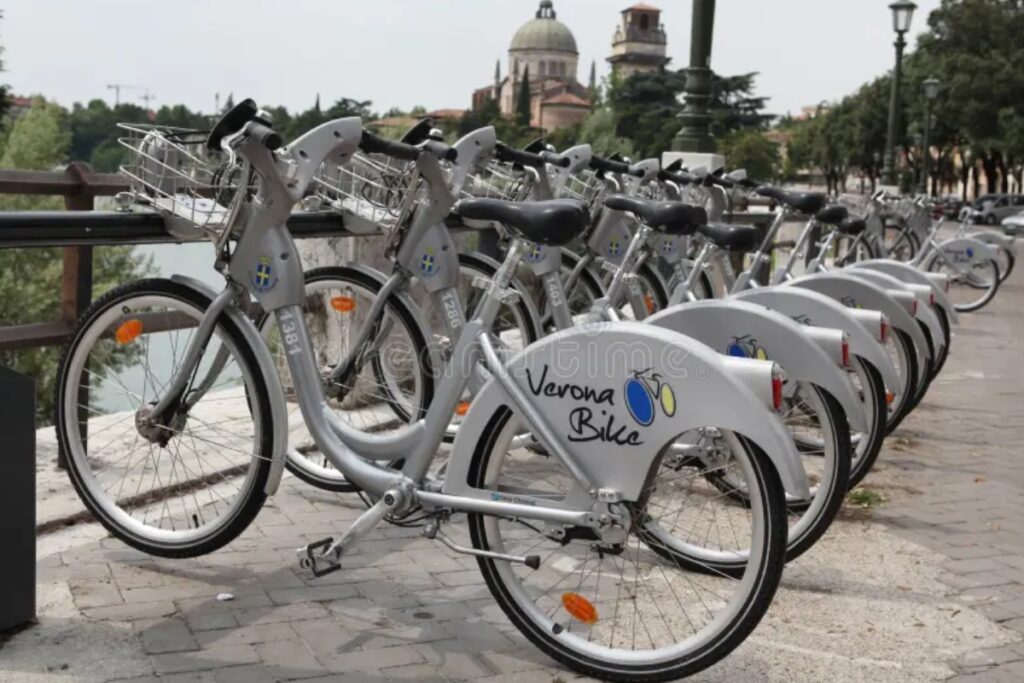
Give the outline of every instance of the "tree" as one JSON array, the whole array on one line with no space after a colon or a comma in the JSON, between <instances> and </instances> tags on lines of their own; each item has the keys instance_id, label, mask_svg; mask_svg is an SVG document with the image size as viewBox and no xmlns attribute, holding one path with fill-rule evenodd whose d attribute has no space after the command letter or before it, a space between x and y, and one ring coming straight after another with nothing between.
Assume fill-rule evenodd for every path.
<instances>
[{"instance_id":1,"label":"tree","mask_svg":"<svg viewBox=\"0 0 1024 683\"><path fill-rule=\"evenodd\" d=\"M635 74L624 80L612 78L606 96L616 116L618 135L630 139L639 154L647 156L657 155L670 148L672 140L682 125L678 118L682 108L681 99L685 86L686 70L663 70L656 72ZM712 132L717 137L725 137L735 131L748 129L765 130L773 117L762 112L767 99L753 95L757 73L729 77L714 76L712 91Z\"/></svg>"},{"instance_id":2,"label":"tree","mask_svg":"<svg viewBox=\"0 0 1024 683\"><path fill-rule=\"evenodd\" d=\"M595 154L607 157L617 154L634 157L634 150L631 141L617 135L615 116L610 108L601 108L594 111L581 125L578 141L582 144L590 144Z\"/></svg>"},{"instance_id":3,"label":"tree","mask_svg":"<svg viewBox=\"0 0 1024 683\"><path fill-rule=\"evenodd\" d=\"M9 106L8 94L9 96L8 86L4 84L0 84L0 118L1 120L6 113ZM4 72L4 68L2 58L0 58L0 73ZM0 20L3 20L3 11L0 9ZM3 53L3 48L0 46L0 57Z\"/></svg>"},{"instance_id":4,"label":"tree","mask_svg":"<svg viewBox=\"0 0 1024 683\"><path fill-rule=\"evenodd\" d=\"M60 248L0 250L0 325L22 324L56 319L59 314L62 271L62 254ZM68 129L66 112L56 105L40 99L12 125L0 162L0 167L30 170L51 170L62 164L70 148L72 135ZM54 384L60 348L50 347L28 350L0 352L0 362L35 379L38 424L48 424L52 418ZM134 255L132 247L100 247L94 253L94 293L98 294L118 283L145 274L150 268L143 259ZM2 195L0 199L0 210L55 209L61 206L60 198ZM113 358L115 365L124 359Z\"/></svg>"},{"instance_id":5,"label":"tree","mask_svg":"<svg viewBox=\"0 0 1024 683\"><path fill-rule=\"evenodd\" d=\"M529 126L532 120L531 93L529 77L529 66L524 69L522 80L520 85L516 103L516 123L521 126Z\"/></svg>"},{"instance_id":6,"label":"tree","mask_svg":"<svg viewBox=\"0 0 1024 683\"><path fill-rule=\"evenodd\" d=\"M749 177L761 181L768 181L779 175L780 157L778 146L766 137L763 132L752 130L740 130L733 133L721 142L720 150L728 160L730 167L735 168L744 168L748 173Z\"/></svg>"}]
</instances>

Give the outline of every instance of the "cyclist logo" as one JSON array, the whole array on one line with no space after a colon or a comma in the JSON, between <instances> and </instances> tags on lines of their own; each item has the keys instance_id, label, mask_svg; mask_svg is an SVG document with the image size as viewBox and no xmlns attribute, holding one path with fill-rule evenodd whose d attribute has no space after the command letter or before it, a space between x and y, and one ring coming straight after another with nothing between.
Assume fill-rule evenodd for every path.
<instances>
[{"instance_id":1,"label":"cyclist logo","mask_svg":"<svg viewBox=\"0 0 1024 683\"><path fill-rule=\"evenodd\" d=\"M439 267L435 258L433 248L427 248L421 259L420 266L421 273L426 277L431 277L437 274Z\"/></svg>"},{"instance_id":2,"label":"cyclist logo","mask_svg":"<svg viewBox=\"0 0 1024 683\"><path fill-rule=\"evenodd\" d=\"M526 260L531 263L536 263L542 260L545 255L545 251L544 247L538 244L534 243L526 255Z\"/></svg>"},{"instance_id":3,"label":"cyclist logo","mask_svg":"<svg viewBox=\"0 0 1024 683\"><path fill-rule=\"evenodd\" d=\"M276 286L278 279L273 272L272 265L272 258L265 256L258 257L258 264L256 268L255 274L250 273L253 285L256 291L260 293L266 293L272 290Z\"/></svg>"},{"instance_id":4,"label":"cyclist logo","mask_svg":"<svg viewBox=\"0 0 1024 683\"><path fill-rule=\"evenodd\" d=\"M851 308L860 309L864 308L851 296L845 296L840 298L840 302L844 305Z\"/></svg>"},{"instance_id":5,"label":"cyclist logo","mask_svg":"<svg viewBox=\"0 0 1024 683\"><path fill-rule=\"evenodd\" d=\"M607 244L607 253L611 256L619 256L622 251L622 243L618 239L614 239L609 240Z\"/></svg>"},{"instance_id":6,"label":"cyclist logo","mask_svg":"<svg viewBox=\"0 0 1024 683\"><path fill-rule=\"evenodd\" d=\"M792 318L794 321L802 325L809 326L813 325L813 324L810 318L807 314L800 314Z\"/></svg>"},{"instance_id":7,"label":"cyclist logo","mask_svg":"<svg viewBox=\"0 0 1024 683\"><path fill-rule=\"evenodd\" d=\"M646 370L634 372L634 376L625 382L624 395L627 408L632 418L640 425L646 427L653 423L656 415L656 404L660 404L662 410L667 417L672 418L676 411L676 396L671 386L664 382L659 374Z\"/></svg>"},{"instance_id":8,"label":"cyclist logo","mask_svg":"<svg viewBox=\"0 0 1024 683\"><path fill-rule=\"evenodd\" d=\"M727 346L727 355L734 357L764 360L768 359L766 352L763 348L757 344L757 340L749 335L739 337L734 337L732 342Z\"/></svg>"}]
</instances>

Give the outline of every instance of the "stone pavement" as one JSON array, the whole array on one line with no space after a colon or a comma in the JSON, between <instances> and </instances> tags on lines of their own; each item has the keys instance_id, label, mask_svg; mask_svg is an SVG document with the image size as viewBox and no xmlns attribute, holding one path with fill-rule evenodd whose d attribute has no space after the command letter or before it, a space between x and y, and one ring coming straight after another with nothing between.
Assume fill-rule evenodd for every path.
<instances>
[{"instance_id":1,"label":"stone pavement","mask_svg":"<svg viewBox=\"0 0 1024 683\"><path fill-rule=\"evenodd\" d=\"M0 644L0 681L90 680L255 681L303 680L346 681L568 681L577 679L539 653L510 627L483 585L474 561L419 538L416 530L385 526L370 536L340 572L312 581L295 572L294 546L341 531L361 510L358 500L316 492L289 477L249 530L227 549L192 561L155 560L129 549L94 524L82 524L39 537L39 624ZM1018 306L1024 289L1024 270L1013 275L988 310L963 317L946 370L921 406L889 442L866 486L887 498L882 506L864 510L851 507L816 547L789 567L771 612L751 638L731 656L694 680L859 681L939 680L960 674L964 680L1024 680L1024 468L1018 443L1024 434L1024 343L1024 318ZM45 487L60 487L51 476Z\"/></svg>"},{"instance_id":2,"label":"stone pavement","mask_svg":"<svg viewBox=\"0 0 1024 683\"><path fill-rule=\"evenodd\" d=\"M953 356L920 407L888 441L879 477L900 482L905 491L894 496L874 517L904 537L945 555L939 580L953 588L960 599L1005 628L1024 634L1024 405L1024 274L1018 268L1001 287L994 302L980 312L964 315L953 339ZM1019 646L974 652L957 663L963 680L1024 680L1024 648Z\"/></svg>"}]
</instances>

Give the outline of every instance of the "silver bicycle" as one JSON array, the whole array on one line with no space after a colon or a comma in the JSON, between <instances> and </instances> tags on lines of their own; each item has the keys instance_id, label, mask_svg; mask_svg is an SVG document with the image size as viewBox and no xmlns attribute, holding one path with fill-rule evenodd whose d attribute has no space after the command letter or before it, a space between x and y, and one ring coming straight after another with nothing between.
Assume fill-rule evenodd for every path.
<instances>
[{"instance_id":1,"label":"silver bicycle","mask_svg":"<svg viewBox=\"0 0 1024 683\"><path fill-rule=\"evenodd\" d=\"M328 404L305 318L302 263L284 223L324 161L339 164L361 149L414 162L424 150L364 135L358 118L329 121L285 147L249 99L225 114L204 145L230 172L206 174L214 164L187 141L154 128L136 158L144 169L132 191L171 222L202 229L213 239L227 285L220 293L181 277L131 283L105 294L82 316L61 364L56 425L75 487L92 512L118 538L149 553L179 557L209 552L240 534L278 483L287 445L287 408L272 354L249 318L252 298L275 317L304 421L321 452L375 502L338 539L319 540L300 549L301 564L315 574L338 570L353 546L385 518L417 510L430 518L423 534L477 558L484 580L512 623L543 651L582 674L617 680L668 680L694 673L718 661L745 639L766 611L781 575L785 550L785 491L808 495L800 463L787 457L787 434L771 411L778 370L771 362L726 358L669 330L631 323L580 326L546 338L505 362L488 332L529 241L557 245L571 240L590 220L580 204L558 201L519 205L484 199L462 201L457 210L468 219L502 222L518 236L452 347L452 359L424 418L386 435L366 434L338 417ZM651 479L675 442L694 443L691 434L720 436L732 444L727 476L745 494L742 505L688 472L671 483ZM443 479L428 472L466 386L481 372L486 378L457 434ZM693 574L717 558L736 555L741 547L746 557L742 572ZM457 513L466 513L471 546L455 544L441 528ZM234 454L229 464L205 475L192 469L214 457ZM524 432L544 447L546 458L516 444ZM658 536L645 532L652 516L660 521Z\"/></svg>"}]
</instances>

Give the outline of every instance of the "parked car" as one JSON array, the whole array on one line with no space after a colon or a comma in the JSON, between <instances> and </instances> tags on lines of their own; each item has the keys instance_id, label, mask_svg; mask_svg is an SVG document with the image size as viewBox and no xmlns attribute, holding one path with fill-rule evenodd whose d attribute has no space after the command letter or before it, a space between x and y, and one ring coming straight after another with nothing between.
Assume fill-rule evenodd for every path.
<instances>
[{"instance_id":1,"label":"parked car","mask_svg":"<svg viewBox=\"0 0 1024 683\"><path fill-rule=\"evenodd\" d=\"M1024 210L1003 220L1002 225L1003 230L1007 235L1016 236L1024 235Z\"/></svg>"},{"instance_id":2,"label":"parked car","mask_svg":"<svg viewBox=\"0 0 1024 683\"><path fill-rule=\"evenodd\" d=\"M971 220L976 223L982 223L988 225L997 225L1004 219L1024 210L1024 194L1007 195L1003 194L984 195L976 201L971 212Z\"/></svg>"},{"instance_id":3,"label":"parked car","mask_svg":"<svg viewBox=\"0 0 1024 683\"><path fill-rule=\"evenodd\" d=\"M941 216L950 219L954 219L958 217L965 204L959 195L949 194L938 198L936 202L936 210L941 213Z\"/></svg>"}]
</instances>

